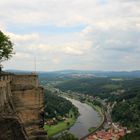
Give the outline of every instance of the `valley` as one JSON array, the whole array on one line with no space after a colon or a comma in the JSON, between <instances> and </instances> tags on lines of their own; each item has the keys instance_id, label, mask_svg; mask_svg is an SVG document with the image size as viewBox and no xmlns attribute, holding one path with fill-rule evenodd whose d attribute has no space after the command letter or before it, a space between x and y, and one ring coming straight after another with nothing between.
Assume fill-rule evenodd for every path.
<instances>
[{"instance_id":1,"label":"valley","mask_svg":"<svg viewBox=\"0 0 140 140\"><path fill-rule=\"evenodd\" d=\"M138 124L139 120L139 112L138 108L139 104L137 101L139 97L139 87L140 79L138 78L134 78L126 77L128 78L118 77L85 77L85 75L81 77L74 77L68 74L63 75L62 72L60 78L58 76L56 80L54 76L52 81L50 76L49 80L45 80L45 78L42 79L41 84L46 88L50 90L57 96L61 96L67 98L71 100L77 100L81 102L81 103L85 103L91 106L98 112L100 120L97 126L93 125L87 129L91 130L84 136L91 133L92 135L88 135L88 137L90 137L94 135L93 134L97 135L99 133L105 133L108 135L114 135L120 137L124 136L124 135L128 136L136 132L138 136L139 134L139 128ZM129 109L133 108L135 112L131 117L131 118L134 122L136 120L132 118L137 116L136 123L137 125L133 124L135 123L130 120L130 122L126 112L127 110L130 114ZM96 130L97 127L102 121L101 122L102 115L104 112L105 119L105 123L103 123L102 127ZM126 110L127 104L128 101L130 103L129 107L130 108ZM75 135L75 133L73 133L75 136L79 133L77 131ZM72 126L69 130L70 133L71 131ZM91 118L96 118L95 116ZM135 103L135 107L134 109L134 105ZM103 109L101 112L101 108ZM113 132L115 129L115 133ZM126 115L123 117L121 116Z\"/></svg>"}]
</instances>

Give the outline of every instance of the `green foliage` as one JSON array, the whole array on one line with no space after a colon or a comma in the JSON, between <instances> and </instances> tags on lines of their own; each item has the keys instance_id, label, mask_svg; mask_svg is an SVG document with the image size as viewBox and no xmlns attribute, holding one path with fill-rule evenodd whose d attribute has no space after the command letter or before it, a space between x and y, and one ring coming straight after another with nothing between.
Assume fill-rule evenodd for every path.
<instances>
[{"instance_id":1,"label":"green foliage","mask_svg":"<svg viewBox=\"0 0 140 140\"><path fill-rule=\"evenodd\" d=\"M69 133L66 132L64 133L60 136L56 138L49 138L49 140L78 140L78 138L77 138L73 135Z\"/></svg>"},{"instance_id":2,"label":"green foliage","mask_svg":"<svg viewBox=\"0 0 140 140\"><path fill-rule=\"evenodd\" d=\"M45 111L49 114L45 117L50 118L52 118L60 115L61 116L66 116L64 115L69 114L70 110L72 110L75 116L75 118L78 114L78 109L69 101L64 98L61 97L56 95L56 94L51 93L49 90L47 90L45 91L46 95L45 93L46 106Z\"/></svg>"},{"instance_id":3,"label":"green foliage","mask_svg":"<svg viewBox=\"0 0 140 140\"><path fill-rule=\"evenodd\" d=\"M65 80L60 83L56 84L55 87L61 89L59 90L65 91L72 90L70 91L78 92L91 95L98 96L102 98L106 98L110 96L110 93L114 91L115 90L121 89L121 85L120 87L122 81L112 81L111 78L97 78L93 77L95 78L79 78L75 79Z\"/></svg>"},{"instance_id":4,"label":"green foliage","mask_svg":"<svg viewBox=\"0 0 140 140\"><path fill-rule=\"evenodd\" d=\"M4 35L3 32L0 31L0 62L7 60L11 58L13 53L13 45L8 36Z\"/></svg>"},{"instance_id":5,"label":"green foliage","mask_svg":"<svg viewBox=\"0 0 140 140\"><path fill-rule=\"evenodd\" d=\"M120 89L122 87L120 85L115 83L116 84L107 84L103 86L105 89L112 89L113 90Z\"/></svg>"},{"instance_id":6,"label":"green foliage","mask_svg":"<svg viewBox=\"0 0 140 140\"><path fill-rule=\"evenodd\" d=\"M117 102L112 111L112 117L113 121L118 122L119 122L123 125L128 127L129 129L133 130L133 133L127 135L128 139L129 140L139 140L140 136L140 78L130 78L119 80L113 80L110 78L97 78L93 77L95 78L72 78L62 79L64 80L56 79L60 81L59 82L55 82L54 86L59 89L63 91L69 91L77 92L82 94L86 94L100 97L101 98L106 98L108 102L112 102L113 104L116 100ZM94 102L94 106L95 105L101 106L98 103ZM84 101L84 98L79 100ZM124 92L118 92L122 90ZM122 140L124 139L126 138L122 138Z\"/></svg>"},{"instance_id":7,"label":"green foliage","mask_svg":"<svg viewBox=\"0 0 140 140\"><path fill-rule=\"evenodd\" d=\"M75 136L69 133L64 133L63 135L58 138L58 140L78 140Z\"/></svg>"},{"instance_id":8,"label":"green foliage","mask_svg":"<svg viewBox=\"0 0 140 140\"><path fill-rule=\"evenodd\" d=\"M97 106L102 107L102 105L99 101L95 100L92 102L94 106Z\"/></svg>"},{"instance_id":9,"label":"green foliage","mask_svg":"<svg viewBox=\"0 0 140 140\"><path fill-rule=\"evenodd\" d=\"M59 122L55 125L50 126L48 125L44 125L44 129L47 130L48 134L48 136L52 137L53 136L61 132L70 128L75 122L76 118L67 118L67 120ZM69 125L67 125L67 122L69 122Z\"/></svg>"},{"instance_id":10,"label":"green foliage","mask_svg":"<svg viewBox=\"0 0 140 140\"><path fill-rule=\"evenodd\" d=\"M112 117L114 121L116 121L120 122L125 126L130 127L128 128L135 129L140 128L140 87L136 87L138 88L133 88L129 90L128 90L120 96L118 97L117 98L118 102L113 109L112 113Z\"/></svg>"},{"instance_id":11,"label":"green foliage","mask_svg":"<svg viewBox=\"0 0 140 140\"><path fill-rule=\"evenodd\" d=\"M135 131L129 134L128 134L120 139L121 140L140 140L140 129L139 129Z\"/></svg>"}]
</instances>

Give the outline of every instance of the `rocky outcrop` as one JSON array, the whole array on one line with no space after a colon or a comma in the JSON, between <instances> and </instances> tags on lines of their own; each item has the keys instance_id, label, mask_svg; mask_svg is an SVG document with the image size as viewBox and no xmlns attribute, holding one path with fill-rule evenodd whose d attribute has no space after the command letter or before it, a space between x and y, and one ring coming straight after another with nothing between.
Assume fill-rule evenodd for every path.
<instances>
[{"instance_id":1,"label":"rocky outcrop","mask_svg":"<svg viewBox=\"0 0 140 140\"><path fill-rule=\"evenodd\" d=\"M23 125L21 123L17 118L16 116L15 119L12 115L11 117L4 117L0 119L0 140L28 140L28 138L25 130L24 129Z\"/></svg>"},{"instance_id":2,"label":"rocky outcrop","mask_svg":"<svg viewBox=\"0 0 140 140\"><path fill-rule=\"evenodd\" d=\"M0 140L17 140L38 139L42 139L46 138L47 133L43 131L44 117L44 92L42 87L39 87L38 80L38 76L34 74L26 75L5 74L1 74L0 77Z\"/></svg>"}]
</instances>

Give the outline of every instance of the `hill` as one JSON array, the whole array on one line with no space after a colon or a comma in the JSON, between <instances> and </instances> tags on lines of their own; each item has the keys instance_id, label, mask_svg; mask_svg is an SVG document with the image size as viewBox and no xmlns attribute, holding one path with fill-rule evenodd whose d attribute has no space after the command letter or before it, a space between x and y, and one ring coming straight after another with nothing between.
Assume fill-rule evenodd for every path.
<instances>
[{"instance_id":1,"label":"hill","mask_svg":"<svg viewBox=\"0 0 140 140\"><path fill-rule=\"evenodd\" d=\"M136 78L140 77L140 70L130 71L93 71L95 70L91 71L77 70L63 70L59 71L53 71L49 72L37 71L37 75L38 73L41 78L46 77L53 78L51 79L56 78L72 77L94 77L92 76L97 77L118 77L129 78L127 77L132 78ZM9 72L24 73L31 73L32 71L15 70L7 70L8 72L11 71Z\"/></svg>"}]
</instances>

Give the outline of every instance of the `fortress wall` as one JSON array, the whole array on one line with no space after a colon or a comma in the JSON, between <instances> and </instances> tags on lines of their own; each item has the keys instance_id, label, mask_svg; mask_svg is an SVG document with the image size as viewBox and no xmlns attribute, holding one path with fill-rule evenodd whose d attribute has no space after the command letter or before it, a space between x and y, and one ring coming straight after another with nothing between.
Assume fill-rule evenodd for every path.
<instances>
[{"instance_id":1,"label":"fortress wall","mask_svg":"<svg viewBox=\"0 0 140 140\"><path fill-rule=\"evenodd\" d=\"M4 75L0 75L0 121L4 123L6 120L7 122L7 116L10 116L10 119L13 120L13 121L9 121L6 125L6 126L10 125L10 127L15 119L18 121L14 123L14 124L18 123L23 126L24 130L25 128L25 134L23 130L15 127L19 126L17 124L14 128L17 132L17 136L19 132L19 136L24 135L24 140L28 135L28 139L33 138L37 138L42 137L46 138L46 133L44 136L44 132L43 128L40 128L40 122L42 122L42 116L40 115L43 111L44 107L44 89L40 87L39 88L38 80L38 76L34 74L28 75L24 75L6 74L8 75L2 74ZM15 136L12 132L14 131L12 127L7 130L6 129L4 125L1 125L1 130L5 132L2 135L0 131L0 139L6 138L5 134L8 133L12 140L12 138L16 136L16 133ZM39 131L43 132L43 135L38 134L38 130ZM11 140L9 139L4 139L7 140Z\"/></svg>"},{"instance_id":2,"label":"fortress wall","mask_svg":"<svg viewBox=\"0 0 140 140\"><path fill-rule=\"evenodd\" d=\"M11 84L12 75L0 75L0 107L2 107L8 102L12 95L11 93L11 89L10 82Z\"/></svg>"},{"instance_id":3,"label":"fortress wall","mask_svg":"<svg viewBox=\"0 0 140 140\"><path fill-rule=\"evenodd\" d=\"M38 75L34 74L18 74L14 75L12 82L12 90L23 90L37 88L39 85L38 79Z\"/></svg>"},{"instance_id":4,"label":"fortress wall","mask_svg":"<svg viewBox=\"0 0 140 140\"><path fill-rule=\"evenodd\" d=\"M39 130L39 122L43 120L42 119L40 115L41 111L43 111L44 107L44 92L42 88L36 88L36 89L20 91L14 91L13 93L13 97L14 105L16 109L16 111L18 115L21 119L22 122L25 127L26 133L27 131L28 136L31 136L34 132Z\"/></svg>"},{"instance_id":5,"label":"fortress wall","mask_svg":"<svg viewBox=\"0 0 140 140\"><path fill-rule=\"evenodd\" d=\"M24 123L25 124L33 122L31 121L35 122L37 119L39 122L39 114L44 107L44 93L42 88L36 88L36 89L20 91L14 91L12 92L13 96L14 105L16 109L16 111L18 115Z\"/></svg>"},{"instance_id":6,"label":"fortress wall","mask_svg":"<svg viewBox=\"0 0 140 140\"><path fill-rule=\"evenodd\" d=\"M40 128L40 122L43 122L42 116L40 115L44 110L44 89L41 87L39 87L38 76L34 74L29 75L25 75L21 74L23 75L15 75L13 76L12 85L12 93L13 103L16 110L17 114L20 118L24 126L26 131L29 138L32 137L40 137L35 135L39 130L44 131L43 128Z\"/></svg>"},{"instance_id":7,"label":"fortress wall","mask_svg":"<svg viewBox=\"0 0 140 140\"><path fill-rule=\"evenodd\" d=\"M20 121L19 117L17 116L15 111L14 108L12 99L11 84L12 79L13 75L11 74L0 74L0 140L13 140L15 139L28 140L26 133L23 126Z\"/></svg>"}]
</instances>

